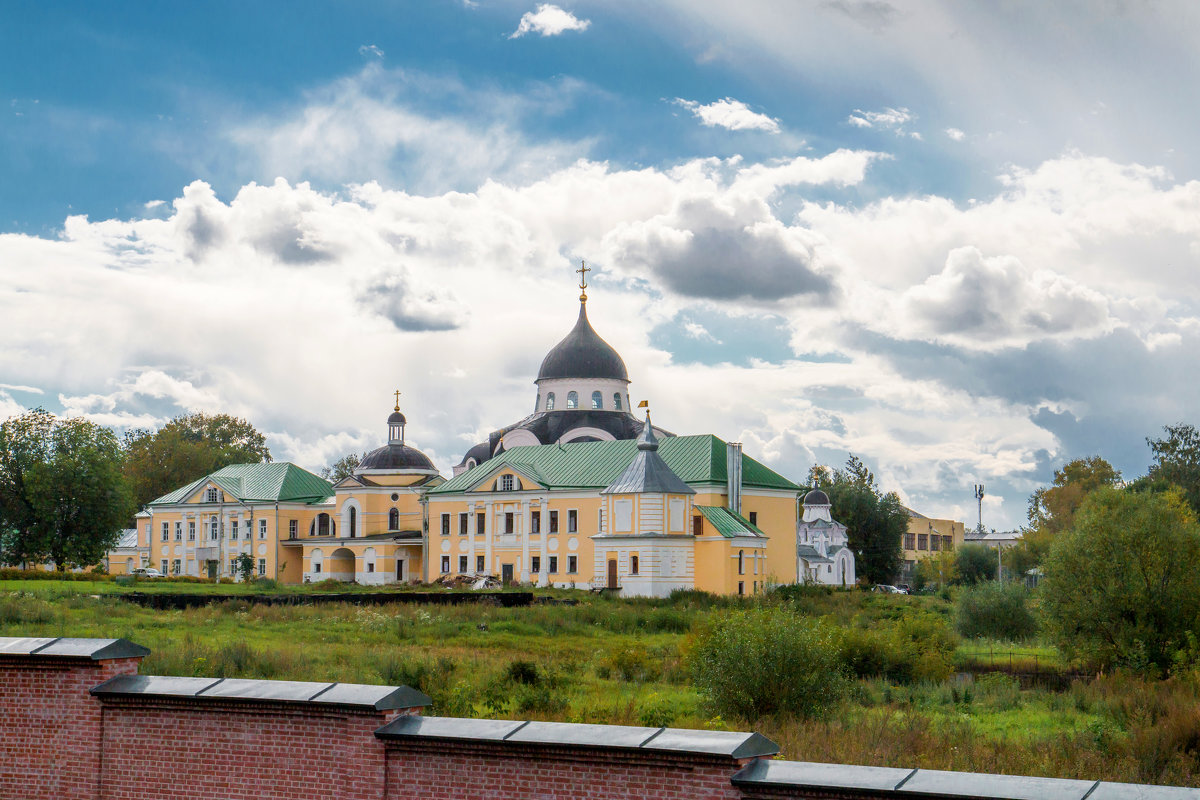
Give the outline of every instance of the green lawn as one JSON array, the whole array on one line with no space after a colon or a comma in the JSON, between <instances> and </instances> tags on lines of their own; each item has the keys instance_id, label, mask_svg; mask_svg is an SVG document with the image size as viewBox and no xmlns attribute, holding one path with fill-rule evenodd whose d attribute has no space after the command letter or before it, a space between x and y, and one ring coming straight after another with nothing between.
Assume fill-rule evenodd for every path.
<instances>
[{"instance_id":1,"label":"green lawn","mask_svg":"<svg viewBox=\"0 0 1200 800\"><path fill-rule=\"evenodd\" d=\"M688 647L709 616L727 607L761 604L764 600L691 596L673 601L624 601L575 593L555 593L579 601L573 605L551 603L508 609L485 604L364 606L341 603L299 606L265 606L234 600L187 611L153 611L120 600L127 588L108 582L3 581L0 585L0 635L124 637L152 648L142 673L409 684L431 694L436 714L759 730L781 745L784 756L794 759L1200 785L1200 766L1190 736L1200 737L1200 680L1149 683L1132 678L1077 685L1063 692L1022 689L1007 675L952 676L944 680L860 679L848 698L819 719L770 718L754 721L718 718L691 681L687 663ZM926 625L950 619L952 606L941 598L890 596L854 592L798 598L783 605L801 621L819 618L850 631L910 630L915 619ZM165 582L159 591L243 591L253 587ZM981 643L957 643L951 672L971 663ZM1057 664L1053 649L1040 644L1022 648ZM998 641L982 648L993 651L1015 646Z\"/></svg>"}]
</instances>

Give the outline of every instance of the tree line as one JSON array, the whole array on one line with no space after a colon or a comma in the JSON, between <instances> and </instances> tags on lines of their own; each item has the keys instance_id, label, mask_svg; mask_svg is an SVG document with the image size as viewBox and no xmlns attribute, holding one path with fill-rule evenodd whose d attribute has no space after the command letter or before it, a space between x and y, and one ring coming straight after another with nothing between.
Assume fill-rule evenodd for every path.
<instances>
[{"instance_id":1,"label":"tree line","mask_svg":"<svg viewBox=\"0 0 1200 800\"><path fill-rule=\"evenodd\" d=\"M116 543L122 529L130 525L135 512L159 496L230 464L272 460L263 435L247 421L225 414L191 414L178 416L157 430L131 429L119 438L113 430L81 418L60 418L39 407L0 423L0 562L9 565L53 563L59 570L96 565Z\"/></svg>"}]
</instances>

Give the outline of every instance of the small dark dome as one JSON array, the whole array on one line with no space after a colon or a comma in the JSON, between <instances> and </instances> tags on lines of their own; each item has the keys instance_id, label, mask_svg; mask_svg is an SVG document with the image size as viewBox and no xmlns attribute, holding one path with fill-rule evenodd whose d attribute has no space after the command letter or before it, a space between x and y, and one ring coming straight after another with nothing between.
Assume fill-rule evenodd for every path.
<instances>
[{"instance_id":1,"label":"small dark dome","mask_svg":"<svg viewBox=\"0 0 1200 800\"><path fill-rule=\"evenodd\" d=\"M387 423L389 426L394 425L406 425L406 418L399 410L395 410L388 418Z\"/></svg>"},{"instance_id":2,"label":"small dark dome","mask_svg":"<svg viewBox=\"0 0 1200 800\"><path fill-rule=\"evenodd\" d=\"M828 495L820 489L815 489L810 491L804 496L803 505L807 506L812 505L830 505L830 501Z\"/></svg>"},{"instance_id":3,"label":"small dark dome","mask_svg":"<svg viewBox=\"0 0 1200 800\"><path fill-rule=\"evenodd\" d=\"M578 320L571 332L548 353L541 365L537 379L578 378L598 378L628 381L627 371L624 362L617 352L594 331L587 318L585 305L581 304Z\"/></svg>"},{"instance_id":4,"label":"small dark dome","mask_svg":"<svg viewBox=\"0 0 1200 800\"><path fill-rule=\"evenodd\" d=\"M397 470L404 469L435 470L434 466L428 457L417 449L397 443L390 443L368 453L359 464L357 470L379 470L386 469Z\"/></svg>"}]
</instances>

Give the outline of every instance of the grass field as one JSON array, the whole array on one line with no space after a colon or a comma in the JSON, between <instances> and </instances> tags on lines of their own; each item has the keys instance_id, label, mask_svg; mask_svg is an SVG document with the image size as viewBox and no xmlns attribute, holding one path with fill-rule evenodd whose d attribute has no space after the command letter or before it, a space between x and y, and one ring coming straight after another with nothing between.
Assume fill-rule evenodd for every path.
<instances>
[{"instance_id":1,"label":"grass field","mask_svg":"<svg viewBox=\"0 0 1200 800\"><path fill-rule=\"evenodd\" d=\"M806 760L1200 785L1200 682L1193 673L1154 683L1122 675L1073 685L1062 693L1020 688L1016 679L1002 673L955 675L939 680L866 678L855 681L849 696L820 718L722 719L692 682L687 659L698 630L723 608L780 601L721 599L694 594L672 601L625 601L573 594L577 605L545 603L510 609L487 605L435 606L416 604L370 607L341 603L304 606L265 606L234 600L187 611L153 611L120 600L122 588L107 582L4 581L0 586L0 635L124 637L152 648L142 673L407 684L431 694L434 714L759 730L782 746L784 757ZM948 621L953 607L941 598L848 593L796 598L780 605L799 620L821 618L851 634ZM979 653L1015 649L1011 643L957 643L952 671L980 662ZM1022 645L1045 668L1059 663L1052 647Z\"/></svg>"}]
</instances>

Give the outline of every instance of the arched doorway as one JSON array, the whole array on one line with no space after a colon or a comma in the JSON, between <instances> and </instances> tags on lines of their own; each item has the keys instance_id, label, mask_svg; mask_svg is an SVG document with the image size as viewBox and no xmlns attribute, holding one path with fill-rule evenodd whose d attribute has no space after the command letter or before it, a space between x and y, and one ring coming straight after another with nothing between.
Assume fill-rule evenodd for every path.
<instances>
[{"instance_id":1,"label":"arched doorway","mask_svg":"<svg viewBox=\"0 0 1200 800\"><path fill-rule=\"evenodd\" d=\"M355 557L353 552L346 548L339 548L332 552L325 562L326 578L346 582L353 582L355 578Z\"/></svg>"}]
</instances>

